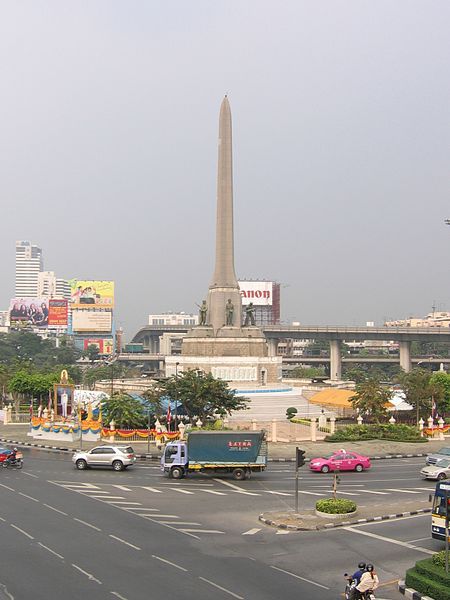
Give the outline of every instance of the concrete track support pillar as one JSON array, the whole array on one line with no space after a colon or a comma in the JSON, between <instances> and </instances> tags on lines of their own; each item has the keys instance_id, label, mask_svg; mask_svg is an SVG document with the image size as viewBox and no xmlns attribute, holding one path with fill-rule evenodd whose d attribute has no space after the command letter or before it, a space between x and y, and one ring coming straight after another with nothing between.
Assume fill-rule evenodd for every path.
<instances>
[{"instance_id":1,"label":"concrete track support pillar","mask_svg":"<svg viewBox=\"0 0 450 600\"><path fill-rule=\"evenodd\" d=\"M330 380L340 380L342 373L341 346L341 342L338 340L330 340Z\"/></svg>"},{"instance_id":2,"label":"concrete track support pillar","mask_svg":"<svg viewBox=\"0 0 450 600\"><path fill-rule=\"evenodd\" d=\"M400 366L403 370L407 373L411 371L411 355L410 357L411 342L407 341L400 341L399 344Z\"/></svg>"}]
</instances>

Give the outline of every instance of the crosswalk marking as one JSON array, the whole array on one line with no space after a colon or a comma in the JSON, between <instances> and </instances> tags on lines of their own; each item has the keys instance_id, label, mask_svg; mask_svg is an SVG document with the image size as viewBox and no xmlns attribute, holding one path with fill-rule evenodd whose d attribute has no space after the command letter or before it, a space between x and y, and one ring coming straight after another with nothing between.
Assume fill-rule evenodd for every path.
<instances>
[{"instance_id":1,"label":"crosswalk marking","mask_svg":"<svg viewBox=\"0 0 450 600\"><path fill-rule=\"evenodd\" d=\"M156 493L162 493L162 491L152 487L146 486L142 486L142 490L143 489Z\"/></svg>"},{"instance_id":2,"label":"crosswalk marking","mask_svg":"<svg viewBox=\"0 0 450 600\"><path fill-rule=\"evenodd\" d=\"M416 494L420 494L420 492L418 491L401 489L387 488L386 489L387 491L403 493Z\"/></svg>"},{"instance_id":3,"label":"crosswalk marking","mask_svg":"<svg viewBox=\"0 0 450 600\"><path fill-rule=\"evenodd\" d=\"M253 535L258 532L261 531L261 528L253 528L241 534L244 535Z\"/></svg>"}]
</instances>

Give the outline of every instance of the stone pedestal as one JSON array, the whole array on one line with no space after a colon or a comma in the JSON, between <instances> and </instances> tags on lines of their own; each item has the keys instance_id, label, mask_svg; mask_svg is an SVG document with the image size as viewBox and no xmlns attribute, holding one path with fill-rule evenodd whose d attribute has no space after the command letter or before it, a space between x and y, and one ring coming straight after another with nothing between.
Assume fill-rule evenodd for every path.
<instances>
[{"instance_id":1,"label":"stone pedestal","mask_svg":"<svg viewBox=\"0 0 450 600\"><path fill-rule=\"evenodd\" d=\"M166 376L174 376L177 368L179 374L182 371L200 369L206 373L211 373L214 377L222 379L233 385L242 384L251 384L257 387L268 385L281 382L282 378L281 365L282 367L282 361L281 357L247 356L190 356L183 355L166 357Z\"/></svg>"}]
</instances>

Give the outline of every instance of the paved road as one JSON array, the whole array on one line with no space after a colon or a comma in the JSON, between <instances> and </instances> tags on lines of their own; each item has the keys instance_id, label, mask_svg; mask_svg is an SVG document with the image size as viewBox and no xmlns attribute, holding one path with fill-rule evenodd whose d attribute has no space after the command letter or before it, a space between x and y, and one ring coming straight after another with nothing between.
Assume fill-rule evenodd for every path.
<instances>
[{"instance_id":1,"label":"paved road","mask_svg":"<svg viewBox=\"0 0 450 600\"><path fill-rule=\"evenodd\" d=\"M98 469L81 472L74 469L68 457L31 451L26 455L24 471L0 471L0 528L3 546L11 550L3 554L0 581L14 598L48 598L62 595L66 598L119 598L130 600L151 597L150 590L173 597L269 599L292 596L316 599L339 598L343 572L352 568L362 557L375 562L382 580L388 582L403 575L405 569L437 545L429 538L430 516L382 524L316 533L280 533L257 522L258 512L292 507L293 467L272 465L262 476L244 482L206 477L193 477L183 481L173 481L161 476L156 465L145 464L121 473ZM409 459L377 462L371 472L344 474L341 489L359 502L382 502L413 497L423 499L434 484L423 482L417 475L422 460ZM306 472L302 481L304 501L312 503L327 492L331 476ZM393 586L387 586L377 597L398 598ZM380 494L368 494L368 489Z\"/></svg>"}]
</instances>

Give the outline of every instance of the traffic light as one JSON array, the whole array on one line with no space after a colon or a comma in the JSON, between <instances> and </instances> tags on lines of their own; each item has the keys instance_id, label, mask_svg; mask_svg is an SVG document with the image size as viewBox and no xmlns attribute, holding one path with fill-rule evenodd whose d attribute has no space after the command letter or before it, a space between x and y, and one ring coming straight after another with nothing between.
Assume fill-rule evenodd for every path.
<instances>
[{"instance_id":1,"label":"traffic light","mask_svg":"<svg viewBox=\"0 0 450 600\"><path fill-rule=\"evenodd\" d=\"M297 469L305 465L305 451L297 447L296 450L296 467Z\"/></svg>"}]
</instances>

